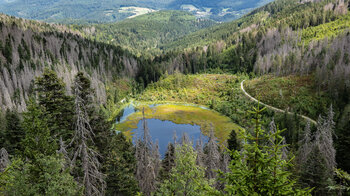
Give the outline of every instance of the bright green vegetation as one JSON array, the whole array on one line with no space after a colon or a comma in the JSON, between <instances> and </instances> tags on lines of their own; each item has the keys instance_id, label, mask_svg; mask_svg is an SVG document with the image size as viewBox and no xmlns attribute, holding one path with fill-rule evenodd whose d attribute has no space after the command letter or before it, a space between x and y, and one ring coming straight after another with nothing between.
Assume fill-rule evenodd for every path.
<instances>
[{"instance_id":1,"label":"bright green vegetation","mask_svg":"<svg viewBox=\"0 0 350 196\"><path fill-rule=\"evenodd\" d=\"M88 37L95 40L111 44L119 45L138 55L147 53L156 54L162 53L162 45L167 44L183 36L201 29L209 27L217 23L211 20L197 19L195 16L188 12L182 11L158 11L151 13L124 20L120 22L107 24L98 24L86 26L73 26L83 32Z\"/></svg>"},{"instance_id":2,"label":"bright green vegetation","mask_svg":"<svg viewBox=\"0 0 350 196\"><path fill-rule=\"evenodd\" d=\"M232 130L239 131L239 126L233 123L231 119L218 113L214 111L193 106L176 105L168 104L152 107L152 108L146 105L141 105L137 106L138 111L129 116L125 121L119 123L115 126L116 130L121 131L130 136L132 129L136 129L139 121L143 119L142 111L144 110L144 118L148 119L155 119L171 121L177 124L184 124L199 125L202 131L205 135L209 135L209 132L214 128L215 135L221 143L224 143L227 139Z\"/></svg>"},{"instance_id":3,"label":"bright green vegetation","mask_svg":"<svg viewBox=\"0 0 350 196\"><path fill-rule=\"evenodd\" d=\"M125 78L121 78L123 79L118 79L114 82L109 83L106 87L107 101L107 103L102 106L102 109L106 116L111 117L108 119L112 120L119 114L124 105L128 102L127 98L133 93L133 91L135 84L133 80Z\"/></svg>"},{"instance_id":4,"label":"bright green vegetation","mask_svg":"<svg viewBox=\"0 0 350 196\"><path fill-rule=\"evenodd\" d=\"M333 38L343 33L344 31L349 30L350 24L350 14L347 14L334 21L319 25L320 26L310 27L302 30L302 41L304 41L306 45L307 44L314 40L321 40L327 37L328 38Z\"/></svg>"},{"instance_id":5,"label":"bright green vegetation","mask_svg":"<svg viewBox=\"0 0 350 196\"><path fill-rule=\"evenodd\" d=\"M240 82L248 77L241 75L217 74L203 74L191 75L173 74L175 75L170 75L163 79L155 83L149 85L146 89L140 96L136 97L137 100L146 102L157 103L177 102L178 103L191 103L201 105L217 111L226 116L231 118L235 123L241 126L249 124L245 117L248 108L253 105L245 96L240 89Z\"/></svg>"},{"instance_id":6,"label":"bright green vegetation","mask_svg":"<svg viewBox=\"0 0 350 196\"><path fill-rule=\"evenodd\" d=\"M286 139L281 136L284 131L277 128L273 123L268 132L261 127L261 115L264 109L258 107L251 111L255 125L251 132L246 131L240 132L240 138L244 138L241 151L236 150L231 152L232 161L229 167L229 172L225 173L222 173L222 180L227 183L224 189L228 195L310 195L310 189L301 189L298 185L293 172L283 169L289 167L294 167L291 162L293 158L289 158L283 157L283 152L286 147L282 142Z\"/></svg>"},{"instance_id":7,"label":"bright green vegetation","mask_svg":"<svg viewBox=\"0 0 350 196\"><path fill-rule=\"evenodd\" d=\"M316 120L319 111L326 111L330 101L327 95L315 86L314 79L312 75L302 76L298 76L292 75L284 77L275 77L271 75L268 75L248 81L245 82L245 89L249 94L265 103L281 109L286 110L292 111L306 115Z\"/></svg>"}]
</instances>

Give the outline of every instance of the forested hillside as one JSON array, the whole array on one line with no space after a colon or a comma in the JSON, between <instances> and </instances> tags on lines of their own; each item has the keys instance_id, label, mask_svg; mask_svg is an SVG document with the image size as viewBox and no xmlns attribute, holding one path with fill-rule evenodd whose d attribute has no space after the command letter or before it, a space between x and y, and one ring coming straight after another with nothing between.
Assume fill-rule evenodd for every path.
<instances>
[{"instance_id":1,"label":"forested hillside","mask_svg":"<svg viewBox=\"0 0 350 196\"><path fill-rule=\"evenodd\" d=\"M198 19L193 15L184 11L159 11L125 20L120 22L108 24L97 24L85 26L77 25L71 26L75 29L78 29L83 34L91 39L110 44L119 45L138 55L157 55L163 53L162 45L170 43L190 33L215 25L217 22L206 19Z\"/></svg>"},{"instance_id":2,"label":"forested hillside","mask_svg":"<svg viewBox=\"0 0 350 196\"><path fill-rule=\"evenodd\" d=\"M106 100L106 83L111 82L120 76L128 76L132 77L136 75L140 66L139 59L119 47L91 41L83 38L76 32L70 30L63 26L51 25L10 17L5 15L1 15L0 30L0 58L1 72L0 83L1 89L0 104L3 109L16 109L19 111L24 111L26 107L26 100L28 100L33 90L33 79L41 74L45 67L51 67L63 80L67 84L66 88L69 93L73 82L73 76L79 71L87 73L92 81L92 85L96 92L97 100L103 104Z\"/></svg>"},{"instance_id":3,"label":"forested hillside","mask_svg":"<svg viewBox=\"0 0 350 196\"><path fill-rule=\"evenodd\" d=\"M192 15L176 11L171 12L161 11L141 16L118 23L80 26L52 25L1 15L0 32L0 195L180 195L200 196L205 195L332 195L350 195L350 160L348 154L350 150L350 41L349 18L350 0L276 0L235 21L212 26L211 21L205 20L198 21ZM159 140L171 134L176 124L185 124L200 131L192 130L179 136L173 133L164 154L160 154ZM156 135L151 124L155 119L159 123L174 123L168 126L157 124L162 130ZM219 1L223 4L233 5L231 1ZM220 6L208 1L201 1L213 6ZM198 5L193 1L180 1ZM169 1L160 1L165 5Z\"/></svg>"},{"instance_id":4,"label":"forested hillside","mask_svg":"<svg viewBox=\"0 0 350 196\"><path fill-rule=\"evenodd\" d=\"M103 23L120 21L127 18L151 12L157 10L183 10L188 11L194 14L199 18L203 18L212 19L218 21L229 21L240 17L253 9L272 1L270 0L250 0L244 2L240 0L215 0L209 1L177 0L160 0L162 1L150 0L146 1L140 0L130 0L126 1L120 0L81 0L77 1L63 0L16 0L6 1L0 1L0 12L19 17L30 19L40 20L48 22L56 22L68 24L75 23Z\"/></svg>"}]
</instances>

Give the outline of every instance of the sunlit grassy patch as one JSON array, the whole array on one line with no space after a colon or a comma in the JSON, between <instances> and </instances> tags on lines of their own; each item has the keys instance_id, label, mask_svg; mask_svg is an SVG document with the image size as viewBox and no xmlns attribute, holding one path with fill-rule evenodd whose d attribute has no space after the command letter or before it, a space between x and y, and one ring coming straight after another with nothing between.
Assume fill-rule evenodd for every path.
<instances>
[{"instance_id":1,"label":"sunlit grassy patch","mask_svg":"<svg viewBox=\"0 0 350 196\"><path fill-rule=\"evenodd\" d=\"M137 107L138 111L129 116L125 121L117 124L116 129L123 132L130 137L132 129L136 129L139 122L143 117L142 112L144 108L144 114L146 119L152 119L167 120L177 124L186 124L197 125L201 127L203 134L208 135L209 131L213 128L216 136L220 142L224 142L228 137L231 131L234 130L238 131L239 126L232 122L231 118L224 116L217 112L210 110L204 109L199 107L191 106L177 105L168 104L164 105L161 105L150 108L150 107L146 105Z\"/></svg>"},{"instance_id":2,"label":"sunlit grassy patch","mask_svg":"<svg viewBox=\"0 0 350 196\"><path fill-rule=\"evenodd\" d=\"M326 95L322 91L318 91L313 79L313 75L299 76L294 75L283 77L277 77L270 75L265 76L248 81L245 82L245 88L249 94L263 102L281 109L286 110L297 112L308 116L316 119L318 115L316 111L326 110L329 101Z\"/></svg>"}]
</instances>

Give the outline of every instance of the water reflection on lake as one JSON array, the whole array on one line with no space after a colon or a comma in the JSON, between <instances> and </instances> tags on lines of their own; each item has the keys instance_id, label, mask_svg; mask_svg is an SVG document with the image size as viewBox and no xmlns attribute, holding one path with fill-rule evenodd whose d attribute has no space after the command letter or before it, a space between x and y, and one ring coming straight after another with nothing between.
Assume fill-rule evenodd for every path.
<instances>
[{"instance_id":1,"label":"water reflection on lake","mask_svg":"<svg viewBox=\"0 0 350 196\"><path fill-rule=\"evenodd\" d=\"M177 142L180 142L181 136L185 133L188 135L190 140L193 141L193 145L195 146L197 140L199 140L202 136L203 143L206 143L209 139L201 133L200 126L196 125L186 124L177 124L170 121L164 121L157 119L146 119L151 137L153 142L158 141L159 146L159 150L162 157L164 157L165 151L166 153L168 143L174 143L174 133L176 133L177 138ZM127 117L135 112L134 106L130 105L124 108L122 116L117 121L117 123L125 121ZM140 120L137 125L138 129L133 129L133 143L135 143L136 139L143 137L143 131L142 120ZM152 104L151 107L155 107Z\"/></svg>"},{"instance_id":2,"label":"water reflection on lake","mask_svg":"<svg viewBox=\"0 0 350 196\"><path fill-rule=\"evenodd\" d=\"M195 145L196 141L200 139L201 135L203 140L205 144L208 140L206 136L202 135L200 128L200 126L187 124L176 124L170 121L163 121L156 119L146 119L149 129L150 134L153 141L154 142L158 141L159 145L159 150L161 155L164 156L165 153L167 148L168 143L171 142L173 143L174 133L175 132L177 136L177 142L180 142L181 137L185 132L189 137L189 139L193 141L194 145ZM137 137L138 138L142 138L143 136L143 131L142 122L141 120L138 124L138 128L133 130L134 133L133 138L133 142L135 142Z\"/></svg>"}]
</instances>

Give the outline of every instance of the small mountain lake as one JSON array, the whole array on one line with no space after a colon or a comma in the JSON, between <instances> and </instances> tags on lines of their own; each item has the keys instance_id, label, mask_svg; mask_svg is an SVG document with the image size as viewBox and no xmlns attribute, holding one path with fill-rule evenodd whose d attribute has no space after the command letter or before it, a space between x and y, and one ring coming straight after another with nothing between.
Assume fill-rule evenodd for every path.
<instances>
[{"instance_id":1,"label":"small mountain lake","mask_svg":"<svg viewBox=\"0 0 350 196\"><path fill-rule=\"evenodd\" d=\"M233 123L230 118L224 116L219 113L206 108L192 105L160 104L162 105L129 104L122 112L122 115L118 118L115 126L116 130L124 133L126 137L135 141L143 136L142 118L146 119L151 137L154 142L158 141L161 155L164 156L169 142L173 142L174 134L175 132L178 139L181 138L182 134L185 132L194 143L202 137L204 143L208 140L207 136L211 130L213 130L220 143L225 142L232 130L238 131L239 126ZM142 113L144 110L144 116Z\"/></svg>"}]
</instances>

